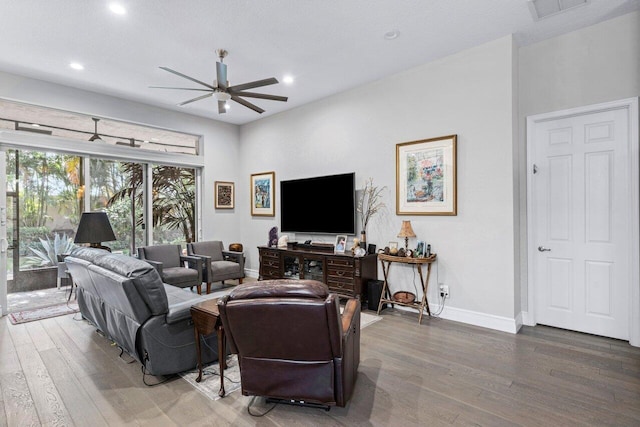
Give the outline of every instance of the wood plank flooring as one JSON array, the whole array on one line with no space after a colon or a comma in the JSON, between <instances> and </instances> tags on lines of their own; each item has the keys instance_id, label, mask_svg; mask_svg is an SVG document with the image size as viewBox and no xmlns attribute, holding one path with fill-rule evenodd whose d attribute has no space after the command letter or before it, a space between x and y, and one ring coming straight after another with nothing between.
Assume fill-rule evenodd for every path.
<instances>
[{"instance_id":1,"label":"wood plank flooring","mask_svg":"<svg viewBox=\"0 0 640 427\"><path fill-rule=\"evenodd\" d=\"M144 386L140 365L117 357L120 351L77 314L12 326L6 317L0 319L0 426L44 425L49 426L151 425L156 426L253 426L306 426L319 425L342 426L439 426L462 425L506 426L640 426L640 350L625 342L540 326L525 327L517 336L435 318L423 320L423 325L417 325L417 314L385 309L382 320L364 329L361 338L361 362L354 396L346 408L333 407L330 411L279 405L263 417L253 417L246 412L251 399L236 392L218 401L212 401L178 378L154 387ZM259 412L270 408L259 398L253 410Z\"/></svg>"}]
</instances>

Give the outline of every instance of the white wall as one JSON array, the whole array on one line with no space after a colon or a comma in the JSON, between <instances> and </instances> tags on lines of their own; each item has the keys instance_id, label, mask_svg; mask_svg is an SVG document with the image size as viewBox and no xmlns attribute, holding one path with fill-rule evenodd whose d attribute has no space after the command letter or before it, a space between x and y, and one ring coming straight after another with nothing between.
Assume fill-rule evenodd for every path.
<instances>
[{"instance_id":1,"label":"white wall","mask_svg":"<svg viewBox=\"0 0 640 427\"><path fill-rule=\"evenodd\" d=\"M168 129L202 135L205 168L203 174L203 239L221 239L225 242L240 241L240 217L235 210L214 210L213 186L214 180L238 181L239 173L239 130L237 126L155 107L56 84L0 72L0 97L60 109L143 124Z\"/></svg>"},{"instance_id":2,"label":"white wall","mask_svg":"<svg viewBox=\"0 0 640 427\"><path fill-rule=\"evenodd\" d=\"M580 30L524 47L519 49L519 119L520 127L519 140L520 150L519 163L521 172L520 185L520 202L521 221L524 226L521 230L521 293L522 309L525 313L530 310L527 299L527 276L526 201L526 153L525 122L527 116L632 97L640 96L640 12L634 12ZM531 242L530 247L536 246L535 242Z\"/></svg>"},{"instance_id":3,"label":"white wall","mask_svg":"<svg viewBox=\"0 0 640 427\"><path fill-rule=\"evenodd\" d=\"M438 254L438 262L431 280L431 299L434 303L437 283L442 282L450 286L451 292L449 317L464 316L470 313L481 313L504 320L514 319L514 222L513 157L514 50L511 36L495 41L278 115L241 126L242 178L238 193L239 201L249 200L249 175L256 172L275 171L276 181L327 174L356 171L357 186L361 188L368 177L373 177L375 184L388 187L385 193L386 213L373 219L368 231L368 242L383 247L390 241L401 241L396 237L402 220L409 219L419 239L426 240ZM398 143L448 135L458 134L458 216L396 216L395 211L395 150ZM242 214L242 237L250 268L257 271L259 263L256 246L266 244L269 228L279 225L279 209L276 201L276 218L251 217L248 211ZM410 269L394 266L391 273L392 290L413 290L418 280ZM325 241L333 241L335 236L325 236ZM310 212L309 221L316 220Z\"/></svg>"}]
</instances>

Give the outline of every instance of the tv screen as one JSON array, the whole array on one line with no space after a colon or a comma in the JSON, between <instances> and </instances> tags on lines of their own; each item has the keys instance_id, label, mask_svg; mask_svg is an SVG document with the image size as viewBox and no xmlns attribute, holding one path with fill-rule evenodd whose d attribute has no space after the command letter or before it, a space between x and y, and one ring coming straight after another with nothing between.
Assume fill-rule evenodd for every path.
<instances>
[{"instance_id":1,"label":"tv screen","mask_svg":"<svg viewBox=\"0 0 640 427\"><path fill-rule=\"evenodd\" d=\"M342 174L284 181L280 181L280 200L281 232L336 234L355 234L355 219L356 215L355 192L355 172Z\"/></svg>"}]
</instances>

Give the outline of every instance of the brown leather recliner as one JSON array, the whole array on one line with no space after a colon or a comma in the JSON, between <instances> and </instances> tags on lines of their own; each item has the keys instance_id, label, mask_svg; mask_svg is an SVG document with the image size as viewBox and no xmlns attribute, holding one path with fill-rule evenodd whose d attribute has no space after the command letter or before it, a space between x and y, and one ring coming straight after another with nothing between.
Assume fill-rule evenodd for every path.
<instances>
[{"instance_id":1,"label":"brown leather recliner","mask_svg":"<svg viewBox=\"0 0 640 427\"><path fill-rule=\"evenodd\" d=\"M238 355L243 395L298 401L320 405L344 407L351 396L355 383L360 356L360 300L349 299L341 316L338 296L329 292L325 284L312 280L291 280L283 279L255 282L237 286L232 292L219 300L219 310L231 352Z\"/></svg>"}]
</instances>

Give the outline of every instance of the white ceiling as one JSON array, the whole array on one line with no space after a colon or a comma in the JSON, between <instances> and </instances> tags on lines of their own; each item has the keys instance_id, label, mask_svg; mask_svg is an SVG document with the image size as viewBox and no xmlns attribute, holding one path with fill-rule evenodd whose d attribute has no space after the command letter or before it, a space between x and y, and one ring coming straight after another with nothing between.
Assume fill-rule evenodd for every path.
<instances>
[{"instance_id":1,"label":"white ceiling","mask_svg":"<svg viewBox=\"0 0 640 427\"><path fill-rule=\"evenodd\" d=\"M128 99L236 124L242 124L301 105L513 33L518 45L526 45L640 9L640 0L592 0L586 5L537 21L532 18L527 0L187 0L116 0L128 10L126 16L110 13L108 0L0 0L0 70ZM257 92L288 96L288 103L255 99L249 100L267 111L261 115L234 102L227 114L219 115L213 97L177 108L178 103L197 96L195 92L152 89L147 86L199 87L193 83L158 68L163 65L208 83L214 79L217 48L227 49L228 78L231 85L272 77L280 79L287 73L296 77L292 85L279 84L253 90ZM74 71L68 67L73 60L85 65L84 71ZM394 40L386 40L383 34L396 29L400 35Z\"/></svg>"}]
</instances>

